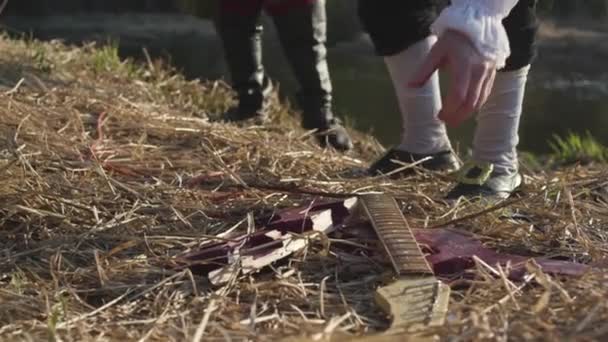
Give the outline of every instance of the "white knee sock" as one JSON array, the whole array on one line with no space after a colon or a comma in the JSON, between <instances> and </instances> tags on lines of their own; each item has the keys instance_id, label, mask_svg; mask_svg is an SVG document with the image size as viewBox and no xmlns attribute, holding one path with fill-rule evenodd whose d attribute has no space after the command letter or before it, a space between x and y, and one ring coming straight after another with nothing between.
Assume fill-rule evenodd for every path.
<instances>
[{"instance_id":1,"label":"white knee sock","mask_svg":"<svg viewBox=\"0 0 608 342\"><path fill-rule=\"evenodd\" d=\"M423 87L417 89L408 87L412 77L437 40L434 35L426 39L415 44L396 55L385 57L385 61L394 85L402 117L402 129L401 142L397 149L420 154L428 154L451 150L451 146L446 131L445 125L436 117L442 105L438 76L436 72Z\"/></svg>"},{"instance_id":2,"label":"white knee sock","mask_svg":"<svg viewBox=\"0 0 608 342\"><path fill-rule=\"evenodd\" d=\"M495 171L502 173L517 173L518 165L516 148L519 141L518 132L528 72L531 67L527 66L519 70L506 72L499 72L496 76L495 82L490 96L478 115L477 124L473 145L473 159L476 161L493 163Z\"/></svg>"}]
</instances>

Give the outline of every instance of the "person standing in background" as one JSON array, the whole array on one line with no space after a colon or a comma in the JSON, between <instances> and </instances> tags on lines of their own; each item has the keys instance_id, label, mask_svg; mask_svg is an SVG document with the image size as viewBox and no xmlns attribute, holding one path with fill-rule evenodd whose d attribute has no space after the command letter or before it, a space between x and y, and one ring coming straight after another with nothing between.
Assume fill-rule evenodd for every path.
<instances>
[{"instance_id":1,"label":"person standing in background","mask_svg":"<svg viewBox=\"0 0 608 342\"><path fill-rule=\"evenodd\" d=\"M445 124L458 125L477 111L477 125L474 138L472 160L460 170L459 182L447 195L448 199L483 197L506 198L518 188L522 181L518 168L516 147L518 143L518 131L528 72L536 52L535 40L538 24L535 15L537 0L454 0L438 14L441 0L359 0L359 15L365 29L371 37L378 54L383 56L394 85L401 112L403 125L401 143L372 165L369 170L371 174L386 174L400 167L393 160L409 163L423 161L420 166L429 170L442 171L458 169L459 165L452 151ZM442 102L437 68L445 68L450 78L447 95ZM408 168L403 175L408 176L414 171Z\"/></svg>"},{"instance_id":2,"label":"person standing in background","mask_svg":"<svg viewBox=\"0 0 608 342\"><path fill-rule=\"evenodd\" d=\"M260 22L263 9L271 16L276 27L280 41L301 88L297 96L298 103L302 110L302 126L306 129L315 131L315 136L322 147L331 147L340 151L346 151L352 148L353 144L347 132L332 112L332 86L326 58L326 37L327 25L325 0L220 0L216 21L216 26L222 41L225 55L232 80L232 84L238 96L238 106L225 113L223 120L231 122L239 122L253 119L257 123L267 122L269 98L273 88L270 80L264 70L262 55L262 36L263 28Z\"/></svg>"}]
</instances>

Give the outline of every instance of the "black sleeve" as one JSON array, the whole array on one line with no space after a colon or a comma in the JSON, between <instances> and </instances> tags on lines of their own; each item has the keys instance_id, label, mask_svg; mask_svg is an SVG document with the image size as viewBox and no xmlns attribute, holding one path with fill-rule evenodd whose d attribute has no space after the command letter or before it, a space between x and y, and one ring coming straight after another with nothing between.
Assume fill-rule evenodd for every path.
<instances>
[{"instance_id":1,"label":"black sleeve","mask_svg":"<svg viewBox=\"0 0 608 342\"><path fill-rule=\"evenodd\" d=\"M415 43L430 36L430 26L436 18L439 4L442 0L359 0L358 5L358 12L363 28L371 37L377 53L382 56L392 55L400 52Z\"/></svg>"}]
</instances>

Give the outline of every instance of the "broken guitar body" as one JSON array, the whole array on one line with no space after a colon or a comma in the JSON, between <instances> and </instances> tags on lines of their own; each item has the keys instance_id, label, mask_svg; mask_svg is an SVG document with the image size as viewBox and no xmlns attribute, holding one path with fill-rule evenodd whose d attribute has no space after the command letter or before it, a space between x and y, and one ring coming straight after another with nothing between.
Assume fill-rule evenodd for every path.
<instances>
[{"instance_id":1,"label":"broken guitar body","mask_svg":"<svg viewBox=\"0 0 608 342\"><path fill-rule=\"evenodd\" d=\"M334 202L316 203L304 208L287 209L273 215L262 229L245 234L228 232L218 237L220 240L212 241L177 257L172 267L190 269L195 273L207 275L212 285L222 285L239 275L254 273L275 262L303 249L307 246L310 234L330 234L340 227L348 229L351 225L350 218L357 223L362 218L370 223L384 247L386 256L393 266L394 276L390 282L376 291L376 303L393 319L390 328L382 334L357 338L336 334L327 337L324 341L359 341L368 342L433 340L431 328L443 325L447 314L450 288L435 276L451 279L464 275L466 270L474 266L474 256L489 264L512 264L512 269L509 278L516 281L521 279L525 272L524 265L531 258L523 256L499 253L488 248L472 236L446 229L422 230L411 230L395 200L388 195L363 195L358 197ZM533 259L546 273L573 276L580 276L588 270L588 266L561 260L540 257ZM419 242L429 247L430 254L425 256L420 249ZM301 339L289 339L286 341L301 341Z\"/></svg>"}]
</instances>

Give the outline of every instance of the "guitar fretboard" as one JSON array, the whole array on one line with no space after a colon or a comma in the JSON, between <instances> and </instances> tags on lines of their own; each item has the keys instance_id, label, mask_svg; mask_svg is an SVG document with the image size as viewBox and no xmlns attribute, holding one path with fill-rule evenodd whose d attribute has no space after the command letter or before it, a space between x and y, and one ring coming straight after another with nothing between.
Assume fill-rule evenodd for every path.
<instances>
[{"instance_id":1,"label":"guitar fretboard","mask_svg":"<svg viewBox=\"0 0 608 342\"><path fill-rule=\"evenodd\" d=\"M374 229L379 237L395 270L398 275L433 275L433 271L426 260L421 250L405 220L405 219L394 198L386 195L378 194L361 196L363 207L372 224Z\"/></svg>"}]
</instances>

